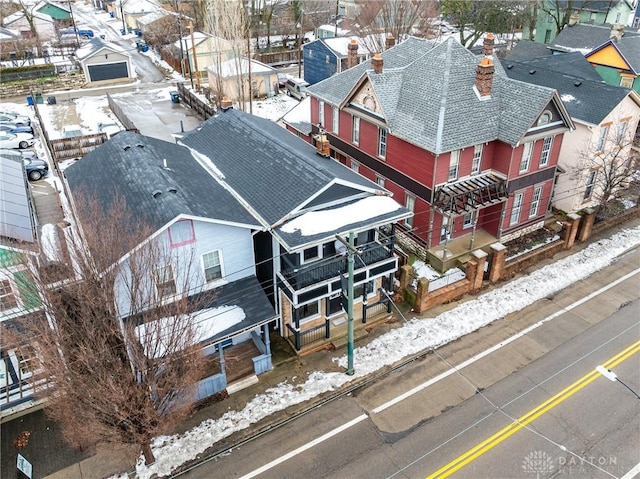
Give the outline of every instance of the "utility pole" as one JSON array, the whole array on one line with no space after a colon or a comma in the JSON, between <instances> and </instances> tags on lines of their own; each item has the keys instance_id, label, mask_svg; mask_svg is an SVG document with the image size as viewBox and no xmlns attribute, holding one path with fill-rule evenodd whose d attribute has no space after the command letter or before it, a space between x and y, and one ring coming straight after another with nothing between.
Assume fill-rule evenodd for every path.
<instances>
[{"instance_id":1,"label":"utility pole","mask_svg":"<svg viewBox=\"0 0 640 479\"><path fill-rule=\"evenodd\" d=\"M347 285L346 289L347 301L346 307L347 315L347 328L348 333L347 340L347 353L348 363L346 375L354 375L354 332L353 309L354 283L354 255L362 253L354 247L354 234L352 230L349 234L349 240L348 244L341 236L336 235L336 239L346 246L347 250ZM344 301L345 289L343 280L343 306L344 308ZM344 276L341 278L344 280Z\"/></svg>"},{"instance_id":2,"label":"utility pole","mask_svg":"<svg viewBox=\"0 0 640 479\"><path fill-rule=\"evenodd\" d=\"M75 37L76 43L76 48L80 49L80 44L75 19L73 14L72 3L73 2L69 1L69 10Z\"/></svg>"},{"instance_id":3,"label":"utility pole","mask_svg":"<svg viewBox=\"0 0 640 479\"><path fill-rule=\"evenodd\" d=\"M190 27L190 33L192 45L192 55L196 80L197 90L200 90L200 81L198 69L197 59L197 55L195 41L194 31L193 26L193 22L190 22L189 29ZM193 89L193 83L192 86Z\"/></svg>"},{"instance_id":4,"label":"utility pole","mask_svg":"<svg viewBox=\"0 0 640 479\"><path fill-rule=\"evenodd\" d=\"M124 0L120 0L120 10L122 21L122 27L123 25L122 31L122 35L125 35L127 32L126 24L125 20L124 9L123 11Z\"/></svg>"}]
</instances>

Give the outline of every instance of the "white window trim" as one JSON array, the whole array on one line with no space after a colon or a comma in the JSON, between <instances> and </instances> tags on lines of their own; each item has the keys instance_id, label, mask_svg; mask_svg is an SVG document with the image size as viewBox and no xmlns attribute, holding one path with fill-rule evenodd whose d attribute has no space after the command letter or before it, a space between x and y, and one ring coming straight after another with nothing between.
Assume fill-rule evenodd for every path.
<instances>
[{"instance_id":1,"label":"white window trim","mask_svg":"<svg viewBox=\"0 0 640 479\"><path fill-rule=\"evenodd\" d=\"M477 220L477 210L473 210L463 216L463 229L468 229L473 227ZM466 224L466 218L469 214L470 216L470 222Z\"/></svg>"},{"instance_id":2,"label":"white window trim","mask_svg":"<svg viewBox=\"0 0 640 479\"><path fill-rule=\"evenodd\" d=\"M12 279L8 277L0 277L0 281L7 281L9 286L10 294L13 298L17 306L10 308L4 309L0 309L0 313L4 316L4 315L9 314L22 309L21 299L19 294L17 292L17 288Z\"/></svg>"},{"instance_id":3,"label":"white window trim","mask_svg":"<svg viewBox=\"0 0 640 479\"><path fill-rule=\"evenodd\" d=\"M352 123L352 143L356 145L359 145L360 141L360 118L356 116L353 116Z\"/></svg>"},{"instance_id":4,"label":"white window trim","mask_svg":"<svg viewBox=\"0 0 640 479\"><path fill-rule=\"evenodd\" d=\"M321 100L320 100L318 104L318 122L320 126L324 127L325 121L325 102Z\"/></svg>"},{"instance_id":5,"label":"white window trim","mask_svg":"<svg viewBox=\"0 0 640 479\"><path fill-rule=\"evenodd\" d=\"M596 145L596 151L599 152L603 152L606 144L606 140L608 135L609 129L609 125L608 125L601 127L598 137Z\"/></svg>"},{"instance_id":6,"label":"white window trim","mask_svg":"<svg viewBox=\"0 0 640 479\"><path fill-rule=\"evenodd\" d=\"M332 131L335 133L339 133L339 114L340 110L336 107L334 106L332 109Z\"/></svg>"},{"instance_id":7,"label":"white window trim","mask_svg":"<svg viewBox=\"0 0 640 479\"><path fill-rule=\"evenodd\" d=\"M352 159L351 162L351 168L353 172L359 173L360 164L356 161Z\"/></svg>"},{"instance_id":8,"label":"white window trim","mask_svg":"<svg viewBox=\"0 0 640 479\"><path fill-rule=\"evenodd\" d=\"M459 173L460 150L455 150L450 152L450 157L448 173L448 181L454 181L458 179Z\"/></svg>"},{"instance_id":9,"label":"white window trim","mask_svg":"<svg viewBox=\"0 0 640 479\"><path fill-rule=\"evenodd\" d=\"M415 216L415 203L416 197L410 194L406 193L405 194L405 207L411 211ZM414 216L410 216L412 217L409 217L404 220L404 224L410 228L414 228L413 227ZM409 204L411 204L411 207L409 207Z\"/></svg>"},{"instance_id":10,"label":"white window trim","mask_svg":"<svg viewBox=\"0 0 640 479\"><path fill-rule=\"evenodd\" d=\"M164 299L172 298L178 295L178 291L174 266L171 264L168 264L155 268L154 273L155 286L156 292L158 296ZM175 292L169 294L163 295L159 288L158 274L158 270L165 268L169 268L171 272L171 277L174 284Z\"/></svg>"},{"instance_id":11,"label":"white window trim","mask_svg":"<svg viewBox=\"0 0 640 479\"><path fill-rule=\"evenodd\" d=\"M528 142L523 144L522 155L519 168L519 173L524 173L529 171L533 149L533 142Z\"/></svg>"},{"instance_id":12,"label":"white window trim","mask_svg":"<svg viewBox=\"0 0 640 479\"><path fill-rule=\"evenodd\" d=\"M521 217L524 195L522 192L516 194L513 201L511 211L509 224L514 225L520 222L520 217ZM517 211L517 217L515 214Z\"/></svg>"},{"instance_id":13,"label":"white window trim","mask_svg":"<svg viewBox=\"0 0 640 479\"><path fill-rule=\"evenodd\" d=\"M317 246L312 246L308 248L306 248L300 251L300 264L307 264L312 263L322 258L321 245L315 245ZM304 256L304 252L309 249L313 249L311 248L316 248L316 256L310 259L306 260L305 260Z\"/></svg>"},{"instance_id":14,"label":"white window trim","mask_svg":"<svg viewBox=\"0 0 640 479\"><path fill-rule=\"evenodd\" d=\"M225 271L223 257L221 249L207 251L201 254L200 259L201 266L203 274L204 284L208 286L211 285L218 285L225 282ZM221 273L221 277L212 281L206 281L206 270L204 262L204 255L217 252L220 266Z\"/></svg>"},{"instance_id":15,"label":"white window trim","mask_svg":"<svg viewBox=\"0 0 640 479\"><path fill-rule=\"evenodd\" d=\"M537 216L542 199L543 185L538 186L534 187L531 204L530 206L529 217L530 218ZM536 193L538 197L536 200Z\"/></svg>"},{"instance_id":16,"label":"white window trim","mask_svg":"<svg viewBox=\"0 0 640 479\"><path fill-rule=\"evenodd\" d=\"M299 324L301 325L319 318L322 316L322 307L320 303L320 300L316 300L315 302L317 306L317 310L318 312L314 315L304 318L299 318ZM301 305L297 308L295 309L299 309L303 307L308 304L312 304L313 302L312 300L311 302Z\"/></svg>"},{"instance_id":17,"label":"white window trim","mask_svg":"<svg viewBox=\"0 0 640 479\"><path fill-rule=\"evenodd\" d=\"M381 158L386 158L387 146L388 136L388 132L386 128L379 127L378 142L378 156ZM384 135L384 141L382 140Z\"/></svg>"},{"instance_id":18,"label":"white window trim","mask_svg":"<svg viewBox=\"0 0 640 479\"><path fill-rule=\"evenodd\" d=\"M551 154L553 143L553 137L545 137L543 140L539 166L543 167L548 165Z\"/></svg>"},{"instance_id":19,"label":"white window trim","mask_svg":"<svg viewBox=\"0 0 640 479\"><path fill-rule=\"evenodd\" d=\"M474 150L474 154L472 162L471 175L476 175L480 173L481 169L481 165L483 150L483 145L475 145Z\"/></svg>"}]
</instances>

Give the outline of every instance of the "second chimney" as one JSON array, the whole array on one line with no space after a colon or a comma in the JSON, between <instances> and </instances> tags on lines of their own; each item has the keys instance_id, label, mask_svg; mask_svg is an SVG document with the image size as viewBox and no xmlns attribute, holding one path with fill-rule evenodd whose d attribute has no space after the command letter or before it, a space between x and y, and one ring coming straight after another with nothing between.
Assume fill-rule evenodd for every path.
<instances>
[{"instance_id":1,"label":"second chimney","mask_svg":"<svg viewBox=\"0 0 640 479\"><path fill-rule=\"evenodd\" d=\"M377 53L372 57L371 61L371 65L375 73L379 74L382 73L383 69L383 60L380 54L381 53Z\"/></svg>"},{"instance_id":2,"label":"second chimney","mask_svg":"<svg viewBox=\"0 0 640 479\"><path fill-rule=\"evenodd\" d=\"M394 46L395 44L395 37L392 35L394 34L389 33L385 40L385 50L387 50Z\"/></svg>"},{"instance_id":3,"label":"second chimney","mask_svg":"<svg viewBox=\"0 0 640 479\"><path fill-rule=\"evenodd\" d=\"M622 39L622 38L624 34L624 25L620 24L614 24L612 27L610 35L610 39L611 39L615 42L617 42Z\"/></svg>"},{"instance_id":4,"label":"second chimney","mask_svg":"<svg viewBox=\"0 0 640 479\"><path fill-rule=\"evenodd\" d=\"M495 69L492 58L484 57L477 66L475 85L481 97L488 97L491 95L492 83Z\"/></svg>"},{"instance_id":5,"label":"second chimney","mask_svg":"<svg viewBox=\"0 0 640 479\"><path fill-rule=\"evenodd\" d=\"M483 41L483 44L482 51L485 56L490 56L493 54L494 46L495 42L493 33L488 33L485 37Z\"/></svg>"},{"instance_id":6,"label":"second chimney","mask_svg":"<svg viewBox=\"0 0 640 479\"><path fill-rule=\"evenodd\" d=\"M220 108L224 111L226 111L232 108L233 108L233 103L229 98L225 97L224 96L220 103Z\"/></svg>"},{"instance_id":7,"label":"second chimney","mask_svg":"<svg viewBox=\"0 0 640 479\"><path fill-rule=\"evenodd\" d=\"M352 68L358 64L358 45L356 39L353 37L348 45L347 66L348 69Z\"/></svg>"}]
</instances>

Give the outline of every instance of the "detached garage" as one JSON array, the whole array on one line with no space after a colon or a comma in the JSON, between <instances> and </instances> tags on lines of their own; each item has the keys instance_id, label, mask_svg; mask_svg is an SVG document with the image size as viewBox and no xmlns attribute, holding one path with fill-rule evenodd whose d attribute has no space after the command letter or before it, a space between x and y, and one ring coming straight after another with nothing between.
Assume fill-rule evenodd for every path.
<instances>
[{"instance_id":1,"label":"detached garage","mask_svg":"<svg viewBox=\"0 0 640 479\"><path fill-rule=\"evenodd\" d=\"M118 45L105 42L101 39L97 37L92 39L89 43L76 51L76 55L81 65L86 78L88 82L95 82L109 80L127 80L133 77L133 72L130 54Z\"/></svg>"}]
</instances>

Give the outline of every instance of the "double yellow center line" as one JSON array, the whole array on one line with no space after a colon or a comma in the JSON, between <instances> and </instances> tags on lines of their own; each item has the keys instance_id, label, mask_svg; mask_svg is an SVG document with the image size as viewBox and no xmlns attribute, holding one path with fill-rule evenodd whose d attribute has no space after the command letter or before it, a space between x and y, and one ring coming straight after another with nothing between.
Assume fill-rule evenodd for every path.
<instances>
[{"instance_id":1,"label":"double yellow center line","mask_svg":"<svg viewBox=\"0 0 640 479\"><path fill-rule=\"evenodd\" d=\"M435 472L427 477L427 479L441 479L449 476L505 440L524 427L592 382L601 374L593 370L572 384L485 440ZM605 362L603 366L610 369L621 363L640 350L640 340L617 354Z\"/></svg>"}]
</instances>

